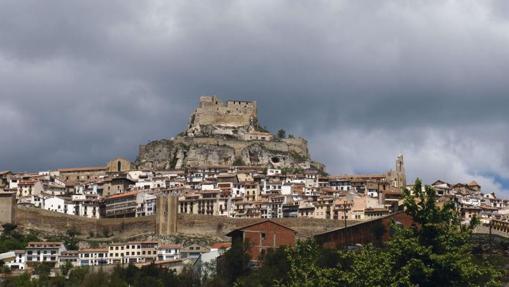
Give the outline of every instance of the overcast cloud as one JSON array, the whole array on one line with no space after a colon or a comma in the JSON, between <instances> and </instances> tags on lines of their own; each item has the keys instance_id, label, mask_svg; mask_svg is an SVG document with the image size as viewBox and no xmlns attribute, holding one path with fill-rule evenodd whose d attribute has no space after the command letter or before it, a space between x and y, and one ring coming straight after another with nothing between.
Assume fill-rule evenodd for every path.
<instances>
[{"instance_id":1,"label":"overcast cloud","mask_svg":"<svg viewBox=\"0 0 509 287\"><path fill-rule=\"evenodd\" d=\"M183 130L199 96L214 94L224 99L244 99L258 101L260 121L273 131L281 128L308 139L313 157L325 163L330 173L379 172L392 168L395 155L404 152L409 178L421 177L430 182L438 178L454 182L479 181L485 191L503 192L509 197L509 94L509 1L410 1L404 0L374 1L189 1L46 1L0 0L0 169L35 170L102 164L117 155L135 160L138 145L154 139L170 137Z\"/></svg>"}]
</instances>

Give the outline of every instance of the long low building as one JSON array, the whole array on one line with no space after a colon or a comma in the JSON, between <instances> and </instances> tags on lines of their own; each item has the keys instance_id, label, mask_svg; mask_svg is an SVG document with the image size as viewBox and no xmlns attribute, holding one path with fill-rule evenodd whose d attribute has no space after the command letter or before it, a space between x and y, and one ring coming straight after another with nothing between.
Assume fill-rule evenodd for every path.
<instances>
[{"instance_id":1,"label":"long low building","mask_svg":"<svg viewBox=\"0 0 509 287\"><path fill-rule=\"evenodd\" d=\"M85 248L78 250L66 250L65 246L63 242L29 242L25 250L16 250L7 252L0 254L0 261L13 270L24 270L35 265L43 263L51 264L55 267L64 266L69 264L74 267L95 266L122 264L147 264L161 262L170 262L173 266L181 257L182 245L178 244L161 243L157 241L132 241L134 242L116 243L110 244L109 246L100 248Z\"/></svg>"},{"instance_id":2,"label":"long low building","mask_svg":"<svg viewBox=\"0 0 509 287\"><path fill-rule=\"evenodd\" d=\"M390 239L390 226L393 221L397 224L407 227L414 225L414 221L410 216L403 212L397 212L399 213L392 214L369 221L357 223L349 226L330 231L315 235L314 237L317 243L326 248L340 248L348 246L353 246L357 244L366 244L373 243L375 244Z\"/></svg>"}]
</instances>

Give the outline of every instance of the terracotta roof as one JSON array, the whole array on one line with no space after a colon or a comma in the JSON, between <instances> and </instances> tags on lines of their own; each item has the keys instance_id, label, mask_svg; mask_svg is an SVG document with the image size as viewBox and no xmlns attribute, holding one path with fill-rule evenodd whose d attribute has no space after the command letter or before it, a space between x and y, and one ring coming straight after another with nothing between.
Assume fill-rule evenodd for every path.
<instances>
[{"instance_id":1,"label":"terracotta roof","mask_svg":"<svg viewBox=\"0 0 509 287\"><path fill-rule=\"evenodd\" d=\"M126 245L131 244L158 244L158 241L150 241L146 240L148 241L130 241L126 243Z\"/></svg>"},{"instance_id":2,"label":"terracotta roof","mask_svg":"<svg viewBox=\"0 0 509 287\"><path fill-rule=\"evenodd\" d=\"M28 242L27 247L28 248L53 248L57 247L53 245L59 245L57 246L63 245L63 242L46 242L42 241L44 242ZM48 245L52 245L51 247Z\"/></svg>"},{"instance_id":3,"label":"terracotta roof","mask_svg":"<svg viewBox=\"0 0 509 287\"><path fill-rule=\"evenodd\" d=\"M278 223L271 220L263 220L261 221L238 228L233 230L227 234L225 235L231 237L235 232L244 230L244 229L257 225L267 222L280 226L289 230L295 233L297 233L297 231L286 226Z\"/></svg>"},{"instance_id":4,"label":"terracotta roof","mask_svg":"<svg viewBox=\"0 0 509 287\"><path fill-rule=\"evenodd\" d=\"M72 168L68 168L58 169L59 172L75 172L92 171L97 171L106 170L106 167L104 166L100 167L86 167Z\"/></svg>"},{"instance_id":5,"label":"terracotta roof","mask_svg":"<svg viewBox=\"0 0 509 287\"><path fill-rule=\"evenodd\" d=\"M363 211L368 212L389 212L389 210L385 208L367 208Z\"/></svg>"},{"instance_id":6,"label":"terracotta roof","mask_svg":"<svg viewBox=\"0 0 509 287\"><path fill-rule=\"evenodd\" d=\"M87 253L98 252L104 252L104 253L108 252L108 248L86 248L84 249L80 249L79 252Z\"/></svg>"},{"instance_id":7,"label":"terracotta roof","mask_svg":"<svg viewBox=\"0 0 509 287\"><path fill-rule=\"evenodd\" d=\"M161 244L159 245L159 249L181 249L182 247L182 245L181 244L177 244L165 243L166 244Z\"/></svg>"},{"instance_id":8,"label":"terracotta roof","mask_svg":"<svg viewBox=\"0 0 509 287\"><path fill-rule=\"evenodd\" d=\"M472 187L477 186L479 187L480 185L474 180L472 180L469 184L468 182L468 186Z\"/></svg>"},{"instance_id":9,"label":"terracotta roof","mask_svg":"<svg viewBox=\"0 0 509 287\"><path fill-rule=\"evenodd\" d=\"M132 196L137 194L140 191L129 191L131 192L121 193L117 194L109 196L110 197L105 198L106 200L111 199L115 199L119 198Z\"/></svg>"},{"instance_id":10,"label":"terracotta roof","mask_svg":"<svg viewBox=\"0 0 509 287\"><path fill-rule=\"evenodd\" d=\"M226 249L231 247L231 243L229 242L218 242L213 244L212 243L211 248L218 249Z\"/></svg>"}]
</instances>

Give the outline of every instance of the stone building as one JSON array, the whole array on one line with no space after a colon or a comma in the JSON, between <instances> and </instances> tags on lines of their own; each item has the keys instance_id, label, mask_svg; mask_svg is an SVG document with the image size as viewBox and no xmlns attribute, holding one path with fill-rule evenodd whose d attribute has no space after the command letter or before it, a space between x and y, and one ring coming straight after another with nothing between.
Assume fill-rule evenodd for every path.
<instances>
[{"instance_id":1,"label":"stone building","mask_svg":"<svg viewBox=\"0 0 509 287\"><path fill-rule=\"evenodd\" d=\"M157 197L156 204L156 235L169 235L173 234L177 232L177 225L178 203L178 196L173 194L162 194Z\"/></svg>"},{"instance_id":2,"label":"stone building","mask_svg":"<svg viewBox=\"0 0 509 287\"><path fill-rule=\"evenodd\" d=\"M108 196L127 192L136 183L127 176L127 174L121 173L119 174L115 174L103 180L102 191L102 195L104 196Z\"/></svg>"},{"instance_id":3,"label":"stone building","mask_svg":"<svg viewBox=\"0 0 509 287\"><path fill-rule=\"evenodd\" d=\"M391 170L387 173L387 177L390 182L392 182L392 187L399 189L407 187L406 186L406 171L405 171L403 155L401 154L397 156L395 170Z\"/></svg>"},{"instance_id":4,"label":"stone building","mask_svg":"<svg viewBox=\"0 0 509 287\"><path fill-rule=\"evenodd\" d=\"M126 159L122 158L115 158L107 163L106 167L106 171L110 173L121 172L128 172L132 170L132 166L130 161Z\"/></svg>"},{"instance_id":5,"label":"stone building","mask_svg":"<svg viewBox=\"0 0 509 287\"><path fill-rule=\"evenodd\" d=\"M200 99L200 104L193 114L187 131L188 136L222 134L226 134L235 135L235 128L253 126L257 113L256 102L252 101L232 101L222 102L215 96L202 96ZM203 128L209 126L217 127L213 130L208 130Z\"/></svg>"},{"instance_id":6,"label":"stone building","mask_svg":"<svg viewBox=\"0 0 509 287\"><path fill-rule=\"evenodd\" d=\"M57 170L57 174L61 177L60 178L66 182L83 182L92 180L96 180L105 175L106 169L103 165L98 167L92 167L70 168L66 168Z\"/></svg>"},{"instance_id":7,"label":"stone building","mask_svg":"<svg viewBox=\"0 0 509 287\"><path fill-rule=\"evenodd\" d=\"M15 215L16 197L15 193L7 192L0 192L0 224L10 223L14 223L15 219Z\"/></svg>"}]
</instances>

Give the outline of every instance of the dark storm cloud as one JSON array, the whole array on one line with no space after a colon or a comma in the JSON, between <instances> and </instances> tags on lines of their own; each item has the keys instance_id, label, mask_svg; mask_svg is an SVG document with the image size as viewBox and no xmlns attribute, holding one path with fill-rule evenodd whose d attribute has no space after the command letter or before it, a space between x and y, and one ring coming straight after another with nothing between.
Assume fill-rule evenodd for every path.
<instances>
[{"instance_id":1,"label":"dark storm cloud","mask_svg":"<svg viewBox=\"0 0 509 287\"><path fill-rule=\"evenodd\" d=\"M496 178L505 178L509 169L507 142L509 100L507 78L509 71L509 10L505 1L218 1L208 3L187 1L1 1L0 9L0 127L3 132L0 141L0 169L30 170L103 163L116 155L135 159L138 145L152 139L170 137L183 129L200 95L215 94L223 98L248 99L258 101L261 122L273 130L283 127L291 132L309 138L313 155L326 163L333 173L371 171L389 168L396 153L405 152L410 177L422 176L427 180L438 178L454 181L464 181L474 178L493 190L505 189Z\"/></svg>"}]
</instances>

